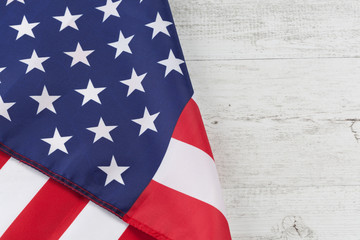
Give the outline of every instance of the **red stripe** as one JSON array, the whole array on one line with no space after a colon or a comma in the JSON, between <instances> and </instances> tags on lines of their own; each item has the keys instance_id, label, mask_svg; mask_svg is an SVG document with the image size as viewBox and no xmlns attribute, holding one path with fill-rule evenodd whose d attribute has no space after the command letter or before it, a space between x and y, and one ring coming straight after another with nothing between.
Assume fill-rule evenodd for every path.
<instances>
[{"instance_id":1,"label":"red stripe","mask_svg":"<svg viewBox=\"0 0 360 240\"><path fill-rule=\"evenodd\" d=\"M5 153L1 151L0 152L0 170L10 158L10 156Z\"/></svg>"},{"instance_id":2,"label":"red stripe","mask_svg":"<svg viewBox=\"0 0 360 240\"><path fill-rule=\"evenodd\" d=\"M124 218L126 222L150 234L158 239L205 240L227 240L231 239L230 233L227 221L222 213L212 206L196 199L176 191L152 180L148 186L138 199Z\"/></svg>"},{"instance_id":3,"label":"red stripe","mask_svg":"<svg viewBox=\"0 0 360 240\"><path fill-rule=\"evenodd\" d=\"M208 154L213 158L213 156L207 136L200 112L200 111L196 103L192 98L185 107L177 123L173 133L172 137L176 139L184 142L198 148L202 150Z\"/></svg>"},{"instance_id":4,"label":"red stripe","mask_svg":"<svg viewBox=\"0 0 360 240\"><path fill-rule=\"evenodd\" d=\"M121 236L119 239L120 240L155 240L154 238L137 229L136 228L129 225L125 231Z\"/></svg>"},{"instance_id":5,"label":"red stripe","mask_svg":"<svg viewBox=\"0 0 360 240\"><path fill-rule=\"evenodd\" d=\"M1 239L4 240L10 240L14 239L19 240L32 240L39 239L58 240L65 231L86 205L88 201L86 198L57 182L51 179L49 179L36 195L5 232Z\"/></svg>"}]
</instances>

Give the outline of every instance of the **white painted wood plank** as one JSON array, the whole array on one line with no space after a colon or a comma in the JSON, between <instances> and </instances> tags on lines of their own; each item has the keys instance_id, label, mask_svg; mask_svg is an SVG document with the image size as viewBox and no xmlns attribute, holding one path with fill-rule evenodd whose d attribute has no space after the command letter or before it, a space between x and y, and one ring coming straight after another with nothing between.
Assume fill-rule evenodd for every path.
<instances>
[{"instance_id":1,"label":"white painted wood plank","mask_svg":"<svg viewBox=\"0 0 360 240\"><path fill-rule=\"evenodd\" d=\"M281 238L271 235L271 228L287 216L298 216L306 219L306 224L319 238L303 238L306 239L340 239L341 234L348 239L360 239L360 233L354 223L359 224L360 208L357 201L349 201L344 196L344 192L327 197L334 191L344 188L347 195L358 194L360 183L360 147L350 127L354 119L359 119L360 111L360 59L300 59L296 60L216 61L196 61L188 64L195 90L197 101L201 109L214 153L221 180L225 193L225 199L229 214L229 222L235 239L301 239L296 236ZM343 213L343 208L352 209ZM301 194L292 194L301 190Z\"/></svg>"},{"instance_id":2,"label":"white painted wood plank","mask_svg":"<svg viewBox=\"0 0 360 240\"><path fill-rule=\"evenodd\" d=\"M360 2L353 0L277 0L271 1L263 0L170 0L173 13L181 41L184 47L185 56L188 60L201 59L242 59L265 58L285 58L356 57L360 55Z\"/></svg>"},{"instance_id":3,"label":"white painted wood plank","mask_svg":"<svg viewBox=\"0 0 360 240\"><path fill-rule=\"evenodd\" d=\"M299 118L317 120L344 120L348 118L355 118L360 116L359 92L360 88L360 59L296 59L295 60L231 61L191 62L188 65L197 97L212 116L220 115L226 117L231 117L238 120L257 121L265 119L282 119Z\"/></svg>"},{"instance_id":4,"label":"white painted wood plank","mask_svg":"<svg viewBox=\"0 0 360 240\"><path fill-rule=\"evenodd\" d=\"M276 187L254 188L241 188L235 192L231 190L226 190L225 195L228 200L228 204L233 207L233 211L229 211L229 215L233 221L231 225L233 239L246 240L298 240L302 239L309 240L328 240L337 239L356 240L360 239L358 228L360 221L359 207L360 203L360 187L332 186L328 187Z\"/></svg>"},{"instance_id":5,"label":"white painted wood plank","mask_svg":"<svg viewBox=\"0 0 360 240\"><path fill-rule=\"evenodd\" d=\"M360 185L360 163L359 159L360 148L350 127L353 119L360 119L360 67L360 59L324 59L320 60L235 61L227 62L218 61L189 63L197 100L202 111L217 161L236 164L223 172L232 172L241 186L267 186L272 175L268 171L283 169L275 174L271 182L277 185L296 186L337 184ZM249 180L239 178L256 167ZM222 181L236 180L228 177Z\"/></svg>"}]
</instances>

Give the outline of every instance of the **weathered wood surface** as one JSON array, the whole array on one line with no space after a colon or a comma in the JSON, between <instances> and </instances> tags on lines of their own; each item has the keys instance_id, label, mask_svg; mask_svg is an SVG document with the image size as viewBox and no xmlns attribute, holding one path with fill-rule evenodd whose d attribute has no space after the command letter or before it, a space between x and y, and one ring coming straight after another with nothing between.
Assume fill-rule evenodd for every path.
<instances>
[{"instance_id":1,"label":"weathered wood surface","mask_svg":"<svg viewBox=\"0 0 360 240\"><path fill-rule=\"evenodd\" d=\"M360 53L360 2L353 0L268 1L264 0L170 0L171 5L195 90L195 98L201 109L216 160L224 193L233 240L292 240L296 239L327 240L360 240L360 61L357 57Z\"/></svg>"},{"instance_id":2,"label":"weathered wood surface","mask_svg":"<svg viewBox=\"0 0 360 240\"><path fill-rule=\"evenodd\" d=\"M174 16L186 55L187 59L232 59L277 58L350 57L356 57L360 55L360 2L355 0L267 0L170 0Z\"/></svg>"}]
</instances>

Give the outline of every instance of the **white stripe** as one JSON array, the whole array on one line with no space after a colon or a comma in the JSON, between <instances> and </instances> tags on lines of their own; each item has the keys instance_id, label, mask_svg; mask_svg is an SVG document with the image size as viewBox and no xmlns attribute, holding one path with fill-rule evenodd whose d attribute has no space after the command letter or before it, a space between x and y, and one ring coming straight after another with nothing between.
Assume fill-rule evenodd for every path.
<instances>
[{"instance_id":1,"label":"white stripe","mask_svg":"<svg viewBox=\"0 0 360 240\"><path fill-rule=\"evenodd\" d=\"M90 201L70 226L65 232L60 239L63 240L84 239L89 240L97 240L102 239L117 240L122 234L126 229L128 225L119 218L113 214L91 202Z\"/></svg>"},{"instance_id":2,"label":"white stripe","mask_svg":"<svg viewBox=\"0 0 360 240\"><path fill-rule=\"evenodd\" d=\"M198 199L211 205L218 209L225 215L225 209L222 197L221 188L215 164L212 158L207 154L201 150L193 146L172 138L167 151L161 164L153 179L158 182L166 186Z\"/></svg>"},{"instance_id":3,"label":"white stripe","mask_svg":"<svg viewBox=\"0 0 360 240\"><path fill-rule=\"evenodd\" d=\"M43 174L29 167L15 159L10 158L0 171L0 236L2 236L6 230L41 188L45 184L49 178Z\"/></svg>"}]
</instances>

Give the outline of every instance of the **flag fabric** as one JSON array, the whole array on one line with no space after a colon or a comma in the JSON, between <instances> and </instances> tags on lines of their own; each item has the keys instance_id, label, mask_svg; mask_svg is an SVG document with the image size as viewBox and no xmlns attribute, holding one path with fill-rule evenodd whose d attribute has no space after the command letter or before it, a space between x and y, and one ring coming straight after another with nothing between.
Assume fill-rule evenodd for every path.
<instances>
[{"instance_id":1,"label":"flag fabric","mask_svg":"<svg viewBox=\"0 0 360 240\"><path fill-rule=\"evenodd\" d=\"M231 239L222 201L219 180L198 107L192 98L193 92L168 2L164 0L9 0L0 2L0 149L4 153L0 154L0 239L223 239Z\"/></svg>"}]
</instances>

